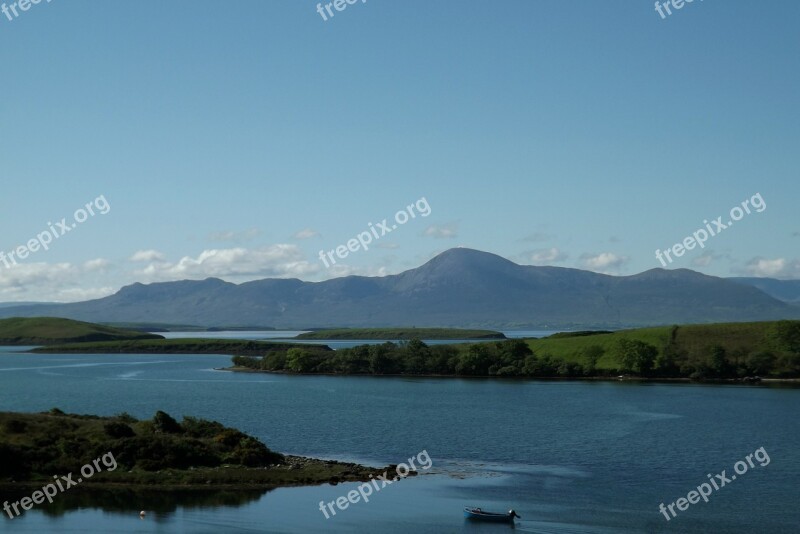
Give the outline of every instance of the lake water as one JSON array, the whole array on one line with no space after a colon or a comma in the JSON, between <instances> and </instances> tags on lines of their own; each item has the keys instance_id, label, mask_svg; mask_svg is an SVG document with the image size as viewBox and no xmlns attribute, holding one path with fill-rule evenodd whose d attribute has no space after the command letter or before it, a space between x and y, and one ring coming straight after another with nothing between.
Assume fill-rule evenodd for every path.
<instances>
[{"instance_id":1,"label":"lake water","mask_svg":"<svg viewBox=\"0 0 800 534\"><path fill-rule=\"evenodd\" d=\"M326 520L318 507L356 488L356 484L220 494L88 494L75 487L57 498L57 507L37 508L16 519L0 521L2 532L288 532L504 532L511 526L465 524L460 511L466 504L499 511L514 508L521 516L516 531L543 533L783 533L796 533L800 522L798 475L800 471L799 388L779 387L555 381L521 381L268 375L214 371L229 364L228 356L160 355L31 355L7 348L0 352L0 411L45 411L56 406L68 412L110 415L125 411L144 419L160 409L179 417L185 414L213 419L255 435L280 452L361 462L377 466L402 462L426 449L434 465L425 475L400 481ZM708 480L706 474L733 473L734 464L763 446L772 461L766 467L756 466L668 522L657 510L660 503L670 504ZM145 519L138 518L140 508L150 511Z\"/></svg>"}]
</instances>

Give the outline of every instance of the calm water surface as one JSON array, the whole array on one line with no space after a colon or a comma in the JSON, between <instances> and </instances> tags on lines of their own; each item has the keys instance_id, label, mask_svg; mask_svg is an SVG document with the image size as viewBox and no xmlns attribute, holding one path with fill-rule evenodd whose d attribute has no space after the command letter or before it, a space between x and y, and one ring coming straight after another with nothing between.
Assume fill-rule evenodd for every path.
<instances>
[{"instance_id":1,"label":"calm water surface","mask_svg":"<svg viewBox=\"0 0 800 534\"><path fill-rule=\"evenodd\" d=\"M528 381L302 376L232 373L213 370L230 364L228 356L154 355L31 355L4 348L0 353L0 410L44 411L56 406L68 412L110 415L125 411L148 418L159 408L179 417L185 414L213 419L255 435L277 451L380 465L401 462L426 449L434 462L429 474L394 484L327 520L318 509L319 500L332 501L357 485L351 484L209 496L141 494L95 496L73 489L58 502L59 508L36 509L17 519L0 521L2 531L25 532L464 532L505 532L510 526L465 524L460 511L465 504L501 511L513 506L521 516L516 531L546 533L667 532L796 533L800 522L797 477L800 471L799 389L736 386L637 384L610 382ZM772 460L766 467L757 466L711 495L709 503L694 504L668 523L658 511L660 502L671 503L724 469L730 478L734 464L763 445ZM136 516L141 508L151 511L143 521Z\"/></svg>"}]
</instances>

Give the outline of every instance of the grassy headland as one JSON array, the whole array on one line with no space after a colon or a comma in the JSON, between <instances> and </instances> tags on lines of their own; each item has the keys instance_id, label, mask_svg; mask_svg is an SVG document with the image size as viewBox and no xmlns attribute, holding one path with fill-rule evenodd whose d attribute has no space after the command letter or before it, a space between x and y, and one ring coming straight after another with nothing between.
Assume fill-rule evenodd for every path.
<instances>
[{"instance_id":1,"label":"grassy headland","mask_svg":"<svg viewBox=\"0 0 800 534\"><path fill-rule=\"evenodd\" d=\"M52 481L54 475L78 474L82 466L111 452L100 472L82 482L81 486L156 486L160 489L171 488L267 488L295 485L308 485L349 481L363 481L384 471L353 464L282 455L271 450L257 439L216 422L188 417L179 422L164 412L157 412L151 420L138 420L127 414L110 417L65 414L56 408L47 413L36 414L0 412L0 487L4 492L20 490Z\"/></svg>"},{"instance_id":2,"label":"grassy headland","mask_svg":"<svg viewBox=\"0 0 800 534\"><path fill-rule=\"evenodd\" d=\"M583 332L557 334L548 338L429 346L418 339L399 344L365 345L328 353L313 353L303 348L276 351L259 358L239 356L233 358L234 367L273 372L341 374L536 377L610 377L620 375L648 378L735 379L749 377L800 378L800 321L777 321L773 322L672 326L597 333Z\"/></svg>"},{"instance_id":3,"label":"grassy headland","mask_svg":"<svg viewBox=\"0 0 800 534\"><path fill-rule=\"evenodd\" d=\"M455 340L478 339L505 339L505 335L500 332L485 330L438 328L410 328L351 328L322 330L299 334L295 339L312 340L337 340L341 339L354 340L403 340L418 339Z\"/></svg>"},{"instance_id":4,"label":"grassy headland","mask_svg":"<svg viewBox=\"0 0 800 534\"><path fill-rule=\"evenodd\" d=\"M176 324L162 323L132 322L113 322L101 324L114 327L147 332L208 332L231 331L274 331L275 328L267 326L215 326L211 327L205 326Z\"/></svg>"},{"instance_id":5,"label":"grassy headland","mask_svg":"<svg viewBox=\"0 0 800 534\"><path fill-rule=\"evenodd\" d=\"M164 339L159 335L149 334L138 331L61 318L39 317L32 318L10 318L0 320L0 345L47 345L61 343L71 343L105 341L138 340L151 340Z\"/></svg>"}]
</instances>

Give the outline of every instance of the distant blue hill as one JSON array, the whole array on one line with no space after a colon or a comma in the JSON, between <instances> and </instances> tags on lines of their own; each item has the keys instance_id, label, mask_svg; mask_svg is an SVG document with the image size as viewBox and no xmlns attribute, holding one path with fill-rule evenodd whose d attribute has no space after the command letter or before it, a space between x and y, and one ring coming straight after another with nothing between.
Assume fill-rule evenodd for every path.
<instances>
[{"instance_id":1,"label":"distant blue hill","mask_svg":"<svg viewBox=\"0 0 800 534\"><path fill-rule=\"evenodd\" d=\"M0 308L15 307L23 306L38 305L48 305L54 303L34 302L10 302L4 303L0 302Z\"/></svg>"},{"instance_id":2,"label":"distant blue hill","mask_svg":"<svg viewBox=\"0 0 800 534\"><path fill-rule=\"evenodd\" d=\"M742 277L728 279L735 282L755 287L769 295L781 301L789 303L800 304L800 280L781 280L770 278Z\"/></svg>"},{"instance_id":3,"label":"distant blue hill","mask_svg":"<svg viewBox=\"0 0 800 534\"><path fill-rule=\"evenodd\" d=\"M800 318L800 307L780 300L751 285L681 269L674 270L654 269L631 276L611 276L577 269L518 265L495 254L462 248L446 251L417 268L386 277L349 276L315 283L291 279L265 279L236 285L217 279L129 285L113 295L100 299L72 304L19 306L0 309L0 317L47 315L95 322L192 324L210 326L235 325L261 325L282 328L411 326L509 329L518 328L565 329L614 328L668 324L750 321Z\"/></svg>"}]
</instances>

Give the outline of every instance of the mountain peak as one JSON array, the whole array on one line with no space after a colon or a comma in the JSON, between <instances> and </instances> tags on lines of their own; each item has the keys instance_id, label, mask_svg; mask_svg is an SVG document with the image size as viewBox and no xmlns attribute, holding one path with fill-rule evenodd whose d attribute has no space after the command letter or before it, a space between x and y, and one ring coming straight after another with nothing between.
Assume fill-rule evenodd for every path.
<instances>
[{"instance_id":1,"label":"mountain peak","mask_svg":"<svg viewBox=\"0 0 800 534\"><path fill-rule=\"evenodd\" d=\"M431 266L470 266L488 268L486 267L496 268L499 266L518 266L513 262L496 254L464 247L455 247L447 250L439 254L420 267L422 269Z\"/></svg>"}]
</instances>

